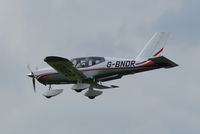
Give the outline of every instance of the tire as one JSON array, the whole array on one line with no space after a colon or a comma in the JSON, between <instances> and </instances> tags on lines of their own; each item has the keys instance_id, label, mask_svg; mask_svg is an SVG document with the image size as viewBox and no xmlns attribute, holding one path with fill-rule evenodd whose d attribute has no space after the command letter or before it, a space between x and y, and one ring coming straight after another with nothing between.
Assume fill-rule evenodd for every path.
<instances>
[{"instance_id":1,"label":"tire","mask_svg":"<svg viewBox=\"0 0 200 134\"><path fill-rule=\"evenodd\" d=\"M89 99L94 99L96 97L94 96L88 96Z\"/></svg>"},{"instance_id":2,"label":"tire","mask_svg":"<svg viewBox=\"0 0 200 134\"><path fill-rule=\"evenodd\" d=\"M50 96L46 96L47 99L50 99L52 97Z\"/></svg>"},{"instance_id":3,"label":"tire","mask_svg":"<svg viewBox=\"0 0 200 134\"><path fill-rule=\"evenodd\" d=\"M84 90L74 90L79 93L83 91Z\"/></svg>"}]
</instances>

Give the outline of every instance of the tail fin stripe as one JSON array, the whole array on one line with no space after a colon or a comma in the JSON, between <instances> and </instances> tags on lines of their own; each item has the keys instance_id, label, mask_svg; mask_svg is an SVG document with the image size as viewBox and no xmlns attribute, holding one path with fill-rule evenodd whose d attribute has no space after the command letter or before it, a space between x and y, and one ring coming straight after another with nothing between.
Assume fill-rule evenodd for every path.
<instances>
[{"instance_id":1,"label":"tail fin stripe","mask_svg":"<svg viewBox=\"0 0 200 134\"><path fill-rule=\"evenodd\" d=\"M135 60L138 61L144 60L150 58L155 57L161 55L161 54L163 51L165 45L169 36L169 33L165 32L159 32L155 33L151 39L147 42L145 46L136 58Z\"/></svg>"},{"instance_id":2,"label":"tail fin stripe","mask_svg":"<svg viewBox=\"0 0 200 134\"><path fill-rule=\"evenodd\" d=\"M145 63L146 64L135 66L138 67L147 67L152 65L153 64L155 63L151 61L149 61Z\"/></svg>"},{"instance_id":3,"label":"tail fin stripe","mask_svg":"<svg viewBox=\"0 0 200 134\"><path fill-rule=\"evenodd\" d=\"M152 56L157 56L158 55L162 52L164 48L161 49Z\"/></svg>"},{"instance_id":4,"label":"tail fin stripe","mask_svg":"<svg viewBox=\"0 0 200 134\"><path fill-rule=\"evenodd\" d=\"M140 65L148 61L149 60L144 60L144 61L136 63L136 65Z\"/></svg>"}]
</instances>

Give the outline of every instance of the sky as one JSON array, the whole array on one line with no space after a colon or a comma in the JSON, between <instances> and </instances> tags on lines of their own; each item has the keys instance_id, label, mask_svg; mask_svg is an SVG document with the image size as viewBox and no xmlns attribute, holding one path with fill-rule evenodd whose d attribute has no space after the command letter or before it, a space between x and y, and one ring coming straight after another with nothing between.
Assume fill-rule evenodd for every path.
<instances>
[{"instance_id":1,"label":"sky","mask_svg":"<svg viewBox=\"0 0 200 134\"><path fill-rule=\"evenodd\" d=\"M93 133L98 134L147 134L175 134L179 133L186 134L200 134L200 115L199 64L198 59L200 55L199 25L200 1L196 0L152 0L148 1L142 0L17 0L0 0L0 59L1 63L0 70L1 77L0 78L0 133L5 134L53 134L57 133L62 134L89 134ZM37 82L37 94L33 92L31 79L25 75L29 72L26 66L30 64L33 70L37 67L41 68L49 66L43 60L46 56L53 55L62 56L69 59L82 56L97 56L131 58L135 58L149 39L154 33L161 31L172 32L163 55L179 64L179 67L167 70L163 69L127 76L122 79L109 82L107 84L114 84L121 87L116 89L107 90L100 96L93 100L86 98L83 93L78 94L71 89L71 85L53 86L53 88L61 88L65 89L64 93L49 100L41 96L48 88Z\"/></svg>"}]
</instances>

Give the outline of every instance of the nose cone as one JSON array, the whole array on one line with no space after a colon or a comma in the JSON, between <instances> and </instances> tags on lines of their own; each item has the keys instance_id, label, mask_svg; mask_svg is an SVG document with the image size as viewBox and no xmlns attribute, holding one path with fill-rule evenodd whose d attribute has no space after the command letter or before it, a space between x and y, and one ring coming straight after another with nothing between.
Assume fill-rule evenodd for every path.
<instances>
[{"instance_id":1,"label":"nose cone","mask_svg":"<svg viewBox=\"0 0 200 134\"><path fill-rule=\"evenodd\" d=\"M32 78L33 77L34 77L33 73L29 73L28 75L27 73L27 76Z\"/></svg>"}]
</instances>

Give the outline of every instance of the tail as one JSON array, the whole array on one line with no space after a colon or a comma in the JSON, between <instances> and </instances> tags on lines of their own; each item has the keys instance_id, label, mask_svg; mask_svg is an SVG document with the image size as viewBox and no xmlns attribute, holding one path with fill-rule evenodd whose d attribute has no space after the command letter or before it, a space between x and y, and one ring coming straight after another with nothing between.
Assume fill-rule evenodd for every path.
<instances>
[{"instance_id":1,"label":"tail","mask_svg":"<svg viewBox=\"0 0 200 134\"><path fill-rule=\"evenodd\" d=\"M136 58L136 62L137 61L145 60L146 59L155 57L160 56L163 51L165 45L169 37L170 33L164 32L158 32L153 35L153 36L147 43L143 49L140 53Z\"/></svg>"},{"instance_id":2,"label":"tail","mask_svg":"<svg viewBox=\"0 0 200 134\"><path fill-rule=\"evenodd\" d=\"M144 63L143 67L146 63L147 65L149 64L148 62L150 61L157 65L157 66L166 68L170 68L178 66L176 63L163 56L161 56L162 51L163 53L164 47L165 45L169 36L169 33L165 32L157 32L159 33L155 33L153 36L147 43L143 49L140 53L136 58L136 61L141 61L135 65L143 64ZM141 62L142 61L144 62Z\"/></svg>"}]
</instances>

